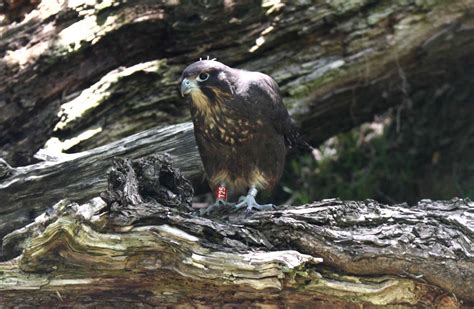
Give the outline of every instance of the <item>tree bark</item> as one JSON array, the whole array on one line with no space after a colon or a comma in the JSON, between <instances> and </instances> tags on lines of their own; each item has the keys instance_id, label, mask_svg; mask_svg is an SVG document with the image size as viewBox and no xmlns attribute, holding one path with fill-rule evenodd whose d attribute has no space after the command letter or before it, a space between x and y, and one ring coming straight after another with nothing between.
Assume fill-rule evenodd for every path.
<instances>
[{"instance_id":1,"label":"tree bark","mask_svg":"<svg viewBox=\"0 0 474 309\"><path fill-rule=\"evenodd\" d=\"M198 4L151 3L147 1L18 1L4 2L0 10L0 44L0 156L7 161L0 160L0 237L2 244L0 268L0 305L98 305L133 304L148 305L202 305L359 307L363 305L442 306L455 308L473 302L473 204L470 200L422 201L414 207L350 201L330 200L247 215L226 207L206 218L191 212L192 185L168 162L172 159L186 176L197 178L202 174L190 126L188 113L176 91L176 80L185 66L206 54L232 66L269 73L280 84L285 103L305 136L314 146L339 132L345 131L396 105L410 106L414 88L439 98L440 85L449 84L460 73L473 74L474 32L472 28L474 0L434 1L334 1L298 2L210 1ZM94 198L107 188L106 173L114 156L136 158L167 151L170 155L132 161L118 159L110 175L108 191ZM467 78L455 88L472 89L472 79Z\"/></svg>"},{"instance_id":2,"label":"tree bark","mask_svg":"<svg viewBox=\"0 0 474 309\"><path fill-rule=\"evenodd\" d=\"M212 1L201 4L176 5L169 3L152 4L148 1L93 3L59 1L56 5L44 0L20 22L7 23L38 2L17 1L11 8L12 17L3 21L0 42L0 100L1 155L12 165L23 165L32 162L34 153L50 139L59 140L58 150L73 152L89 149L149 128L178 123L190 118L177 94L175 82L183 68L189 63L209 54L230 65L265 72L273 76L280 84L285 101L306 137L315 145L337 133L354 127L390 107L410 100L411 89L437 90L459 66L472 67L473 36L472 19L473 0L441 1L399 1L389 2L359 1L329 2L325 1L276 3Z\"/></svg>"},{"instance_id":3,"label":"tree bark","mask_svg":"<svg viewBox=\"0 0 474 309\"><path fill-rule=\"evenodd\" d=\"M66 197L77 202L87 201L106 189L107 183L106 175L111 166L111 159L117 156L125 156L131 158L136 158L167 151L175 163L186 176L199 180L202 173L202 166L196 147L191 122L178 125L170 126L161 129L157 128L148 130L98 148L74 154L63 154L58 157L53 157L49 154L45 153L40 154L46 161L23 167L12 168L5 162L0 167L0 192L0 239L6 234L29 223L39 214L58 201ZM0 260L2 255L0 249Z\"/></svg>"},{"instance_id":4,"label":"tree bark","mask_svg":"<svg viewBox=\"0 0 474 309\"><path fill-rule=\"evenodd\" d=\"M202 305L207 306L240 305L354 307L364 305L438 306L454 308L474 302L473 203L467 200L437 201L424 200L411 209L403 205L385 205L369 200L362 202L327 200L297 207L282 207L276 210L247 214L225 207L207 217L198 216L190 211L192 185L173 167L165 155L132 161L117 158L109 177L109 188L101 196L81 205L64 200L55 205L29 225L4 237L4 250L21 256L0 264L0 305L31 304L100 305L121 302L145 305Z\"/></svg>"}]
</instances>

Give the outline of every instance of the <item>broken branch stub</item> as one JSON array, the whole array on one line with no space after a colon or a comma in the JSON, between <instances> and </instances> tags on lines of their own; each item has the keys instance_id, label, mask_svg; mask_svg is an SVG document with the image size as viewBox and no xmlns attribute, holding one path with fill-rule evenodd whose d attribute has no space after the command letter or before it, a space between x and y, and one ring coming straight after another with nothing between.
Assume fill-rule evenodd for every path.
<instances>
[{"instance_id":1,"label":"broken branch stub","mask_svg":"<svg viewBox=\"0 0 474 309\"><path fill-rule=\"evenodd\" d=\"M100 195L110 207L110 223L114 225L128 225L135 224L139 221L147 221L147 214L153 214L159 208L163 210L164 206L175 209L187 212L192 211L192 199L194 191L191 182L186 178L182 174L178 168L172 166L171 161L171 157L166 154L159 154L148 157L134 160L120 158L114 158L113 165L108 177L108 189Z\"/></svg>"}]
</instances>

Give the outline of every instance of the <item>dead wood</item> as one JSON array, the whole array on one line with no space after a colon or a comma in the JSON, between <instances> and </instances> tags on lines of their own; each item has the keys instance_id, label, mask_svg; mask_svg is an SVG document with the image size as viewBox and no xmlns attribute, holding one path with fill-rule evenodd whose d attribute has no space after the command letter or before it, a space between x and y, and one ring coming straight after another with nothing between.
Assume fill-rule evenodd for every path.
<instances>
[{"instance_id":1,"label":"dead wood","mask_svg":"<svg viewBox=\"0 0 474 309\"><path fill-rule=\"evenodd\" d=\"M463 300L466 304L473 301L474 262L472 249L474 205L468 200L436 201L426 200L411 208L401 205L385 205L369 200L360 202L335 200L327 200L297 207L283 206L274 211L260 212L249 215L226 207L207 218L198 216L189 209L191 184L170 165L168 156L156 156L133 161L117 159L109 176L109 188L102 196L81 204L64 200L55 205L29 225L6 236L3 249L10 255L22 254L17 258L0 264L1 304L27 303L34 300L46 305L59 302L66 304L103 304L119 302L152 305L164 304L173 305L183 304L206 305L240 304L353 306L361 305L443 306L457 308Z\"/></svg>"}]
</instances>

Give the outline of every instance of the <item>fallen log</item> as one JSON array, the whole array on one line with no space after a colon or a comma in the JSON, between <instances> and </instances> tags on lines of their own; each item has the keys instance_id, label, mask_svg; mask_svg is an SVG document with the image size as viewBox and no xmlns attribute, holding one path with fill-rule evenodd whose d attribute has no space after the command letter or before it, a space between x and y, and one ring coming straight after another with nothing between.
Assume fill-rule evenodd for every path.
<instances>
[{"instance_id":1,"label":"fallen log","mask_svg":"<svg viewBox=\"0 0 474 309\"><path fill-rule=\"evenodd\" d=\"M0 265L0 305L49 305L61 303L67 305L100 305L121 302L145 305L192 305L211 306L234 305L274 305L339 306L382 305L458 307L474 301L474 263L472 243L474 232L474 205L470 200L433 201L425 200L410 208L405 205L384 205L370 200L359 202L333 199L295 207L285 206L273 211L258 212L249 215L226 207L206 217L197 216L190 208L191 184L170 163L167 156L156 156L136 161L117 159L110 174L108 190L99 197L82 204L62 200L28 225L4 237L4 250L11 256L21 255Z\"/></svg>"},{"instance_id":2,"label":"fallen log","mask_svg":"<svg viewBox=\"0 0 474 309\"><path fill-rule=\"evenodd\" d=\"M0 194L0 239L7 233L27 224L48 207L62 199L67 198L78 202L85 201L96 196L102 191L106 189L107 181L106 174L111 165L111 158L118 156L125 156L131 158L137 158L161 152L167 151L177 166L190 178L202 176L201 162L196 147L191 122L167 127L151 129L95 149L73 154L63 154L53 157L49 154L43 153L44 161L30 166L11 168L6 162L0 163Z\"/></svg>"}]
</instances>

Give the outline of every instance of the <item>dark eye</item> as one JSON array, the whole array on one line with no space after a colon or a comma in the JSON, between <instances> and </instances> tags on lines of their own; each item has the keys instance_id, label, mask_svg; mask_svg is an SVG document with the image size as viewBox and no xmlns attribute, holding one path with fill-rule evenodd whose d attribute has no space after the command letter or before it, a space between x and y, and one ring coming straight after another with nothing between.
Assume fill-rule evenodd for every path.
<instances>
[{"instance_id":1,"label":"dark eye","mask_svg":"<svg viewBox=\"0 0 474 309\"><path fill-rule=\"evenodd\" d=\"M200 73L197 78L198 81L201 82L205 81L209 78L209 74L207 73Z\"/></svg>"}]
</instances>

